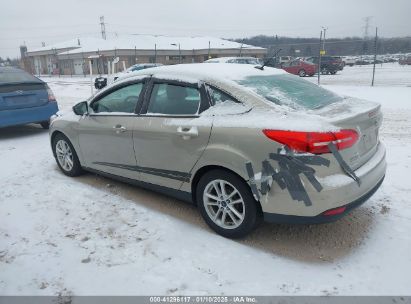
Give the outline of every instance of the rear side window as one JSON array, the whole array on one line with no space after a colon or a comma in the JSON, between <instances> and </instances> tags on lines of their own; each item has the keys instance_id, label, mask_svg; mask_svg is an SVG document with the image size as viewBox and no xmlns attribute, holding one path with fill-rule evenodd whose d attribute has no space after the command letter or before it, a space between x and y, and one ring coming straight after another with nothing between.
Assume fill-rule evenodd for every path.
<instances>
[{"instance_id":1,"label":"rear side window","mask_svg":"<svg viewBox=\"0 0 411 304\"><path fill-rule=\"evenodd\" d=\"M137 83L139 84L134 84L124 87L118 89L114 91L103 97L97 101L92 103L91 107L95 113L107 113L115 112L130 113L134 113L136 108L143 85L142 83Z\"/></svg>"},{"instance_id":2,"label":"rear side window","mask_svg":"<svg viewBox=\"0 0 411 304\"><path fill-rule=\"evenodd\" d=\"M213 105L217 105L226 102L232 102L237 103L237 101L229 95L218 89L207 86L207 90L211 99L211 101Z\"/></svg>"},{"instance_id":3,"label":"rear side window","mask_svg":"<svg viewBox=\"0 0 411 304\"><path fill-rule=\"evenodd\" d=\"M253 91L270 102L281 105L286 105L292 108L297 109L305 108L306 109L317 109L342 100L342 97L332 92L318 86L308 81L301 79L296 75L281 75L259 76L250 76L236 82L237 83Z\"/></svg>"},{"instance_id":4,"label":"rear side window","mask_svg":"<svg viewBox=\"0 0 411 304\"><path fill-rule=\"evenodd\" d=\"M33 82L40 83L41 81L37 78L24 71L15 69L0 69L0 84L11 83L16 83Z\"/></svg>"},{"instance_id":5,"label":"rear side window","mask_svg":"<svg viewBox=\"0 0 411 304\"><path fill-rule=\"evenodd\" d=\"M154 84L147 111L147 114L183 115L192 115L198 113L201 100L200 92L197 88L176 85L161 83L163 84Z\"/></svg>"}]
</instances>

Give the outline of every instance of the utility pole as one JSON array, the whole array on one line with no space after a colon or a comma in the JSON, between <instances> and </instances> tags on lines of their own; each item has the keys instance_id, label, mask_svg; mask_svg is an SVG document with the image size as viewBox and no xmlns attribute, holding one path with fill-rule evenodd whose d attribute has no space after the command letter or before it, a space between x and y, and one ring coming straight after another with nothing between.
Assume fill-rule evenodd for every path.
<instances>
[{"instance_id":1,"label":"utility pole","mask_svg":"<svg viewBox=\"0 0 411 304\"><path fill-rule=\"evenodd\" d=\"M322 29L320 33L319 48L319 52L318 69L318 85L320 85L320 80L321 68L321 64L322 48L322 42L323 32Z\"/></svg>"},{"instance_id":2,"label":"utility pole","mask_svg":"<svg viewBox=\"0 0 411 304\"><path fill-rule=\"evenodd\" d=\"M181 53L180 43L178 44L179 56L179 63L180 65L182 60Z\"/></svg>"},{"instance_id":3,"label":"utility pole","mask_svg":"<svg viewBox=\"0 0 411 304\"><path fill-rule=\"evenodd\" d=\"M103 39L106 40L106 34L105 27L104 16L100 16L100 22L101 30L101 34Z\"/></svg>"},{"instance_id":4,"label":"utility pole","mask_svg":"<svg viewBox=\"0 0 411 304\"><path fill-rule=\"evenodd\" d=\"M210 59L210 40L208 43L208 59Z\"/></svg>"},{"instance_id":5,"label":"utility pole","mask_svg":"<svg viewBox=\"0 0 411 304\"><path fill-rule=\"evenodd\" d=\"M375 30L374 48L374 56L373 69L372 82L371 86L374 86L375 67L376 63L377 49L378 30L377 26Z\"/></svg>"},{"instance_id":6,"label":"utility pole","mask_svg":"<svg viewBox=\"0 0 411 304\"><path fill-rule=\"evenodd\" d=\"M372 16L368 16L363 18L364 22L364 39L367 39L368 37L370 22L372 18Z\"/></svg>"},{"instance_id":7,"label":"utility pole","mask_svg":"<svg viewBox=\"0 0 411 304\"><path fill-rule=\"evenodd\" d=\"M155 43L154 54L154 62L156 65L157 61L157 48Z\"/></svg>"}]
</instances>

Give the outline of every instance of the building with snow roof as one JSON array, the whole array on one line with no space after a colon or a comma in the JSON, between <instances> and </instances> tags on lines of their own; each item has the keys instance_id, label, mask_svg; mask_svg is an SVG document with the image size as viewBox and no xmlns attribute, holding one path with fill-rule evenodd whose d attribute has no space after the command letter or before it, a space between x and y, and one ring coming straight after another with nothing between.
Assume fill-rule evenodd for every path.
<instances>
[{"instance_id":1,"label":"building with snow roof","mask_svg":"<svg viewBox=\"0 0 411 304\"><path fill-rule=\"evenodd\" d=\"M91 61L94 73L107 74L112 66L113 60L118 57L119 61L116 65L116 71L120 71L138 63L160 63L165 65L183 63L197 63L202 62L210 58L230 56L251 56L263 59L267 52L265 48L258 47L213 37L201 37L146 35L129 35L110 39L94 38L79 38L27 51L26 56L29 60L31 72L37 74L83 75L89 73L89 61Z\"/></svg>"}]
</instances>

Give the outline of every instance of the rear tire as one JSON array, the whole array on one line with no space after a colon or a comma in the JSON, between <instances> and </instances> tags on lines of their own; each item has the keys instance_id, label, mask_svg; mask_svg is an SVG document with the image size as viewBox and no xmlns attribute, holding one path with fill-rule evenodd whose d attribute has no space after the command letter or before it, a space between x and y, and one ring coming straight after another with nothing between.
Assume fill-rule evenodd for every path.
<instances>
[{"instance_id":1,"label":"rear tire","mask_svg":"<svg viewBox=\"0 0 411 304\"><path fill-rule=\"evenodd\" d=\"M73 177L78 176L84 173L75 150L70 141L67 137L60 133L53 138L52 146L54 157L55 157L57 164L63 173L68 176Z\"/></svg>"},{"instance_id":2,"label":"rear tire","mask_svg":"<svg viewBox=\"0 0 411 304\"><path fill-rule=\"evenodd\" d=\"M301 69L298 73L300 77L305 77L306 75L306 71L303 69Z\"/></svg>"},{"instance_id":3,"label":"rear tire","mask_svg":"<svg viewBox=\"0 0 411 304\"><path fill-rule=\"evenodd\" d=\"M262 218L262 213L259 204L254 198L249 187L243 179L233 173L220 169L216 169L208 172L202 176L197 185L196 191L196 195L198 207L203 218L210 228L222 236L229 238L240 238L245 236L258 226Z\"/></svg>"},{"instance_id":4,"label":"rear tire","mask_svg":"<svg viewBox=\"0 0 411 304\"><path fill-rule=\"evenodd\" d=\"M41 127L44 129L49 129L50 123L49 121L42 121L44 122L40 122Z\"/></svg>"}]
</instances>

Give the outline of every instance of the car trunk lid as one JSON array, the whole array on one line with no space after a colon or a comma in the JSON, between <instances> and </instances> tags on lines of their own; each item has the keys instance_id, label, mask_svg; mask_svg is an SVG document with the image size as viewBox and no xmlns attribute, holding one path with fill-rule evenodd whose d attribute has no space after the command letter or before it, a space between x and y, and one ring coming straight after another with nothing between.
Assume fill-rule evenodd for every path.
<instances>
[{"instance_id":1,"label":"car trunk lid","mask_svg":"<svg viewBox=\"0 0 411 304\"><path fill-rule=\"evenodd\" d=\"M369 160L376 152L379 140L379 129L382 123L382 117L381 106L377 103L365 101L353 98L346 98L341 102L332 104L319 110L313 111L320 115L338 128L345 129L354 129L358 134L358 141L351 147L340 151L342 157L353 170L357 169Z\"/></svg>"},{"instance_id":2,"label":"car trunk lid","mask_svg":"<svg viewBox=\"0 0 411 304\"><path fill-rule=\"evenodd\" d=\"M48 101L48 97L47 88L45 83L38 81L40 82L32 82L10 83L0 83L0 110L10 110L23 108L40 106L46 104Z\"/></svg>"}]
</instances>

